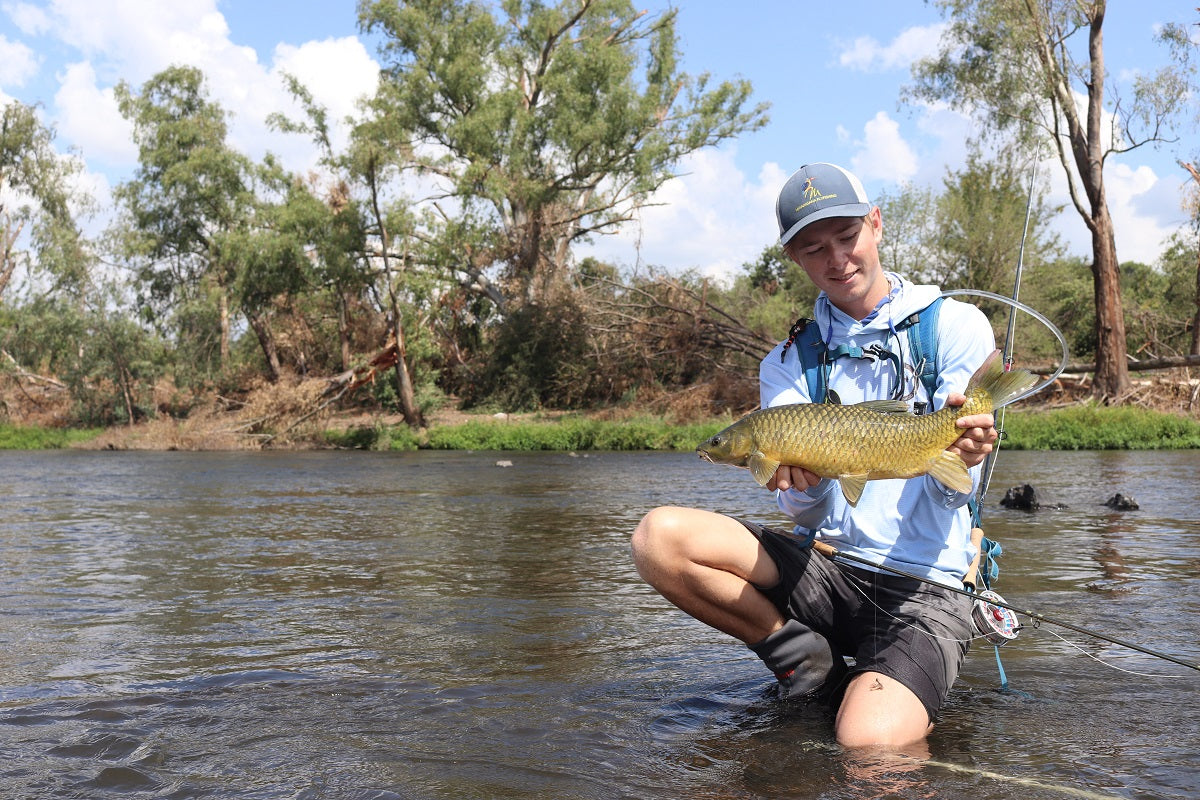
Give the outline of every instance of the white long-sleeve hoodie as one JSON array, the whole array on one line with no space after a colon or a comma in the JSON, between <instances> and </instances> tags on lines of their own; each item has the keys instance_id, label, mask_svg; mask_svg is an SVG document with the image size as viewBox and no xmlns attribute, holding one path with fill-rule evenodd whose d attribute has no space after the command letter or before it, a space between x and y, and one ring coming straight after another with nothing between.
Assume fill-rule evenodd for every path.
<instances>
[{"instance_id":1,"label":"white long-sleeve hoodie","mask_svg":"<svg viewBox=\"0 0 1200 800\"><path fill-rule=\"evenodd\" d=\"M856 508L849 506L835 480L826 479L807 491L776 491L779 508L797 524L840 550L945 584L956 585L961 581L975 552L970 542L971 519L966 504L979 485L982 467L971 468L974 487L971 493L954 492L927 474L910 479L869 480ZM902 380L901 396L911 402L929 401L919 379L913 374L907 332L896 330L896 325L940 297L938 286L914 284L896 274L886 273L893 289L872 314L859 322L837 309L822 292L815 305L815 319L827 348L846 344L866 348L876 343L903 358L904 372L899 376L891 359L839 358L832 364L827 383L845 405L891 397ZM994 349L994 337L986 317L975 306L947 298L941 306L937 336L937 386L931 409L941 409L951 391L963 392L972 374ZM800 358L791 348L781 361L782 342L760 364L761 407L812 402Z\"/></svg>"}]
</instances>

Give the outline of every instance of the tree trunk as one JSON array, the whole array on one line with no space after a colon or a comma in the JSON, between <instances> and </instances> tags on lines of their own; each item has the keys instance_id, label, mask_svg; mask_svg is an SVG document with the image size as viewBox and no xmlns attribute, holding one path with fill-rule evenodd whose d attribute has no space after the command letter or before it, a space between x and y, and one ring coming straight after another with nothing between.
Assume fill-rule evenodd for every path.
<instances>
[{"instance_id":1,"label":"tree trunk","mask_svg":"<svg viewBox=\"0 0 1200 800\"><path fill-rule=\"evenodd\" d=\"M1192 335L1191 346L1189 352L1192 355L1200 355L1200 258L1198 258L1197 269L1196 294L1195 292L1194 301L1196 308L1192 321Z\"/></svg>"},{"instance_id":2,"label":"tree trunk","mask_svg":"<svg viewBox=\"0 0 1200 800\"><path fill-rule=\"evenodd\" d=\"M1101 203L1094 213L1093 242L1094 261L1092 265L1096 314L1097 362L1094 393L1108 401L1116 401L1127 393L1131 386L1126 358L1126 336L1120 288L1120 276L1113 228L1106 204Z\"/></svg>"},{"instance_id":3,"label":"tree trunk","mask_svg":"<svg viewBox=\"0 0 1200 800\"><path fill-rule=\"evenodd\" d=\"M349 302L346 291L339 291L339 300L338 329L342 370L351 370L351 347L349 329Z\"/></svg>"},{"instance_id":4,"label":"tree trunk","mask_svg":"<svg viewBox=\"0 0 1200 800\"><path fill-rule=\"evenodd\" d=\"M1193 355L1200 355L1200 258L1198 256L1196 276L1196 290L1194 296L1195 309L1192 320L1192 335L1189 353ZM1191 162L1177 161L1190 175L1198 187L1194 187L1194 191L1200 191L1200 173ZM1192 211L1193 215L1193 225L1200 219L1200 210L1195 204L1200 202L1200 196L1193 195Z\"/></svg>"},{"instance_id":5,"label":"tree trunk","mask_svg":"<svg viewBox=\"0 0 1200 800\"><path fill-rule=\"evenodd\" d=\"M399 312L393 299L393 335L395 339L398 359L395 368L396 388L405 422L415 428L423 425L423 417L416 403L413 384L408 371L403 327Z\"/></svg>"},{"instance_id":6,"label":"tree trunk","mask_svg":"<svg viewBox=\"0 0 1200 800\"><path fill-rule=\"evenodd\" d=\"M282 370L276 346L269 326L263 314L259 313L246 313L247 319L259 342L267 365L269 380L273 383L277 382Z\"/></svg>"},{"instance_id":7,"label":"tree trunk","mask_svg":"<svg viewBox=\"0 0 1200 800\"><path fill-rule=\"evenodd\" d=\"M226 292L222 287L219 291L220 359L220 366L223 370L228 366L230 357L230 349L231 329L229 307L229 300Z\"/></svg>"}]
</instances>

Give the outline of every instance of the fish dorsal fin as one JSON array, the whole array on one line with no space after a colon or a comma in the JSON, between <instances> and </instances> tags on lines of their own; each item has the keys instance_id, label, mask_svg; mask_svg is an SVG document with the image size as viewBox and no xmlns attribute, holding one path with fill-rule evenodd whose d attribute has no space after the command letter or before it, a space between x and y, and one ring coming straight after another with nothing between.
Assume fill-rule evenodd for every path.
<instances>
[{"instance_id":1,"label":"fish dorsal fin","mask_svg":"<svg viewBox=\"0 0 1200 800\"><path fill-rule=\"evenodd\" d=\"M885 414L910 414L911 412L906 402L899 400L870 400L856 404L856 407Z\"/></svg>"},{"instance_id":2,"label":"fish dorsal fin","mask_svg":"<svg viewBox=\"0 0 1200 800\"><path fill-rule=\"evenodd\" d=\"M749 468L756 482L761 486L766 486L775 473L781 463L777 460L767 457L761 450L754 450L749 457Z\"/></svg>"},{"instance_id":3,"label":"fish dorsal fin","mask_svg":"<svg viewBox=\"0 0 1200 800\"><path fill-rule=\"evenodd\" d=\"M972 479L965 464L960 456L947 450L941 450L931 463L928 473L947 487L955 491L963 493L969 492L972 487Z\"/></svg>"},{"instance_id":4,"label":"fish dorsal fin","mask_svg":"<svg viewBox=\"0 0 1200 800\"><path fill-rule=\"evenodd\" d=\"M831 405L842 405L842 401L836 391L832 389L827 389L824 403Z\"/></svg>"},{"instance_id":5,"label":"fish dorsal fin","mask_svg":"<svg viewBox=\"0 0 1200 800\"><path fill-rule=\"evenodd\" d=\"M852 507L856 506L866 485L868 474L865 473L850 475L842 475L838 477L841 488L846 500Z\"/></svg>"}]
</instances>

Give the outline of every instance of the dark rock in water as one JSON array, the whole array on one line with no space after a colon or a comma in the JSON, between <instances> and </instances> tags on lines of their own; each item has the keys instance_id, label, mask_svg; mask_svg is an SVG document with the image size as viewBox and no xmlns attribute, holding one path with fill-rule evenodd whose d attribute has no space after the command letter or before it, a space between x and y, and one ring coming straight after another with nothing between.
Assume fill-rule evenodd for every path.
<instances>
[{"instance_id":1,"label":"dark rock in water","mask_svg":"<svg viewBox=\"0 0 1200 800\"><path fill-rule=\"evenodd\" d=\"M1061 504L1042 502L1035 487L1027 483L1008 489L1000 503L1001 507L1030 511L1041 509L1062 509L1067 507Z\"/></svg>"},{"instance_id":2,"label":"dark rock in water","mask_svg":"<svg viewBox=\"0 0 1200 800\"><path fill-rule=\"evenodd\" d=\"M1139 505L1134 498L1117 493L1106 501L1105 505L1116 510L1126 511L1139 509Z\"/></svg>"},{"instance_id":3,"label":"dark rock in water","mask_svg":"<svg viewBox=\"0 0 1200 800\"><path fill-rule=\"evenodd\" d=\"M1020 486L1012 487L1006 491L1004 498L1000 502L1001 507L1023 510L1035 510L1040 507L1037 491L1032 485L1024 484Z\"/></svg>"}]
</instances>

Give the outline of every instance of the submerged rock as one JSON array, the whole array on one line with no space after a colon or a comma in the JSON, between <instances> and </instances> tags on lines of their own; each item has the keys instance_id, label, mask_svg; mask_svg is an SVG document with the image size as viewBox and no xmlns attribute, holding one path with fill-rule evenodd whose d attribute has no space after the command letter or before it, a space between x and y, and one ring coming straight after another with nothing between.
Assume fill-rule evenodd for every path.
<instances>
[{"instance_id":1,"label":"submerged rock","mask_svg":"<svg viewBox=\"0 0 1200 800\"><path fill-rule=\"evenodd\" d=\"M1118 493L1107 500L1104 505L1113 509L1123 511L1139 509L1139 505L1134 498Z\"/></svg>"},{"instance_id":2,"label":"submerged rock","mask_svg":"<svg viewBox=\"0 0 1200 800\"><path fill-rule=\"evenodd\" d=\"M1055 503L1046 503L1042 501L1035 487L1029 484L1022 485L1009 488L1000 502L1001 507L1030 511L1047 508L1052 509L1061 509L1067 506Z\"/></svg>"}]
</instances>

